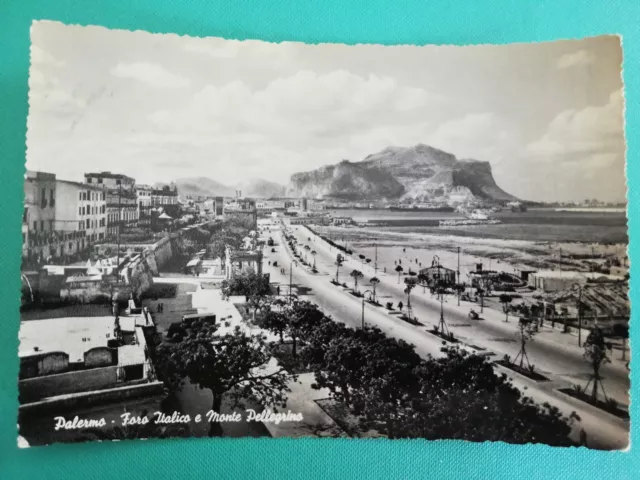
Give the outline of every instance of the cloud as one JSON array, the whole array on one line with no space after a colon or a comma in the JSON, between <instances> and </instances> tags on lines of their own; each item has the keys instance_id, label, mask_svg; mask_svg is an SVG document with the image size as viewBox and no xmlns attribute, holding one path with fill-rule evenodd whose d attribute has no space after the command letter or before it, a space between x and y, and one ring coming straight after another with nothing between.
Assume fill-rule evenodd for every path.
<instances>
[{"instance_id":1,"label":"cloud","mask_svg":"<svg viewBox=\"0 0 640 480\"><path fill-rule=\"evenodd\" d=\"M557 69L566 69L570 68L590 65L594 63L596 58L594 54L585 50L579 50L579 51L562 55L558 60L557 65Z\"/></svg>"},{"instance_id":2,"label":"cloud","mask_svg":"<svg viewBox=\"0 0 640 480\"><path fill-rule=\"evenodd\" d=\"M583 159L589 155L616 154L622 158L624 151L623 114L623 101L622 90L617 90L610 94L607 104L600 106L591 106L581 109L572 109L561 112L552 120L543 136L525 147L525 154L543 160L558 162L574 161L578 158ZM606 156L595 158L610 158Z\"/></svg>"},{"instance_id":3,"label":"cloud","mask_svg":"<svg viewBox=\"0 0 640 480\"><path fill-rule=\"evenodd\" d=\"M147 84L157 88L182 88L190 86L191 82L188 78L170 72L160 65L148 63L140 62L139 63L125 64L120 63L109 71L113 76L121 78L130 78Z\"/></svg>"},{"instance_id":4,"label":"cloud","mask_svg":"<svg viewBox=\"0 0 640 480\"><path fill-rule=\"evenodd\" d=\"M54 56L40 48L32 44L31 49L31 61L32 65L48 65L57 67L64 66L65 62L57 60Z\"/></svg>"}]
</instances>

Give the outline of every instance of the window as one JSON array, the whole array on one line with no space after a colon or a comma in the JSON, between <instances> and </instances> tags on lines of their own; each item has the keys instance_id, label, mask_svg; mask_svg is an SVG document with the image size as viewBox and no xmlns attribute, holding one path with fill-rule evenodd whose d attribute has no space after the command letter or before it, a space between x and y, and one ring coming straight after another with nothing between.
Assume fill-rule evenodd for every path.
<instances>
[{"instance_id":1,"label":"window","mask_svg":"<svg viewBox=\"0 0 640 480\"><path fill-rule=\"evenodd\" d=\"M54 222L53 220L49 220L49 230L52 231L54 230Z\"/></svg>"},{"instance_id":2,"label":"window","mask_svg":"<svg viewBox=\"0 0 640 480\"><path fill-rule=\"evenodd\" d=\"M41 220L40 223L40 228L43 232L44 230L44 220Z\"/></svg>"},{"instance_id":3,"label":"window","mask_svg":"<svg viewBox=\"0 0 640 480\"><path fill-rule=\"evenodd\" d=\"M79 212L80 217L83 213L82 212L83 208L81 207L80 206L78 210Z\"/></svg>"},{"instance_id":4,"label":"window","mask_svg":"<svg viewBox=\"0 0 640 480\"><path fill-rule=\"evenodd\" d=\"M92 178L90 177L87 178L87 183L90 184L92 183Z\"/></svg>"},{"instance_id":5,"label":"window","mask_svg":"<svg viewBox=\"0 0 640 480\"><path fill-rule=\"evenodd\" d=\"M83 198L83 193L81 192L79 192L79 200L82 200Z\"/></svg>"},{"instance_id":6,"label":"window","mask_svg":"<svg viewBox=\"0 0 640 480\"><path fill-rule=\"evenodd\" d=\"M41 208L46 208L47 204L47 201L46 188L43 188L41 192Z\"/></svg>"},{"instance_id":7,"label":"window","mask_svg":"<svg viewBox=\"0 0 640 480\"><path fill-rule=\"evenodd\" d=\"M37 221L34 221L33 224L33 230L36 231L37 231Z\"/></svg>"},{"instance_id":8,"label":"window","mask_svg":"<svg viewBox=\"0 0 640 480\"><path fill-rule=\"evenodd\" d=\"M103 182L103 180L101 177L97 179L97 183L100 184L104 183Z\"/></svg>"},{"instance_id":9,"label":"window","mask_svg":"<svg viewBox=\"0 0 640 480\"><path fill-rule=\"evenodd\" d=\"M69 251L71 251L73 249L73 245L72 242L69 242L69 246L67 247L69 247Z\"/></svg>"},{"instance_id":10,"label":"window","mask_svg":"<svg viewBox=\"0 0 640 480\"><path fill-rule=\"evenodd\" d=\"M54 193L55 195L54 189L51 189L50 192L50 206L53 207L55 206L55 200Z\"/></svg>"}]
</instances>

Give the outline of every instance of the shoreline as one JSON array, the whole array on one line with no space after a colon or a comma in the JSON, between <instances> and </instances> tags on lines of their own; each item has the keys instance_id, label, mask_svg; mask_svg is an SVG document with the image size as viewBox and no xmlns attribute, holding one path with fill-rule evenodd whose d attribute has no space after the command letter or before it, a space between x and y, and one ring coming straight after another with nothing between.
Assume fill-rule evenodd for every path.
<instances>
[{"instance_id":1,"label":"shoreline","mask_svg":"<svg viewBox=\"0 0 640 480\"><path fill-rule=\"evenodd\" d=\"M411 265L414 270L430 265L434 255L439 257L442 265L457 270L457 248L461 250L460 269L461 277L474 268L476 263L482 263L484 268L493 269L499 264L501 270L512 273L528 269L561 269L588 270L585 260L596 261L615 256L621 260L626 256L627 245L622 243L608 245L599 243L573 242L557 242L492 238L445 234L439 235L430 233L396 232L358 227L354 228L331 227L321 229L326 234L330 234L336 242L342 244L346 243L373 260L377 246L379 268L386 267L389 272L397 265L393 262L402 261L402 265Z\"/></svg>"}]
</instances>

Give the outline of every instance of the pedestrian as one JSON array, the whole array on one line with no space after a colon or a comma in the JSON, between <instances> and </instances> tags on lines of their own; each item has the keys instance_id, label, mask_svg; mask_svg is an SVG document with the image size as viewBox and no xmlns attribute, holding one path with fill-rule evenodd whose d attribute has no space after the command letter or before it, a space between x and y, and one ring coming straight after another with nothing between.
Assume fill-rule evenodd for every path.
<instances>
[{"instance_id":1,"label":"pedestrian","mask_svg":"<svg viewBox=\"0 0 640 480\"><path fill-rule=\"evenodd\" d=\"M587 434L585 430L583 429L581 429L580 434L580 445L586 447L587 447Z\"/></svg>"}]
</instances>

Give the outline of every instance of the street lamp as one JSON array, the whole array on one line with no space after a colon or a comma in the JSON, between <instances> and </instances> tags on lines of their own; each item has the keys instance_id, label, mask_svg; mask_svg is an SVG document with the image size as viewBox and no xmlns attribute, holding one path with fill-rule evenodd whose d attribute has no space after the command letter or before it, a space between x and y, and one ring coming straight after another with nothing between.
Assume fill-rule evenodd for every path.
<instances>
[{"instance_id":1,"label":"street lamp","mask_svg":"<svg viewBox=\"0 0 640 480\"><path fill-rule=\"evenodd\" d=\"M371 294L374 293L370 290L365 290L367 291L363 292L362 303L362 329L366 328L365 327L365 320L364 316L365 308L365 300L367 293Z\"/></svg>"},{"instance_id":2,"label":"street lamp","mask_svg":"<svg viewBox=\"0 0 640 480\"><path fill-rule=\"evenodd\" d=\"M290 279L289 290L289 294L290 304L292 301L292 270L294 266L298 267L298 262L294 260L293 260L290 265Z\"/></svg>"},{"instance_id":3,"label":"street lamp","mask_svg":"<svg viewBox=\"0 0 640 480\"><path fill-rule=\"evenodd\" d=\"M578 323L578 345L582 347L581 342L582 318L582 285L576 283L572 285L571 290L574 291L578 291L577 309Z\"/></svg>"}]
</instances>

